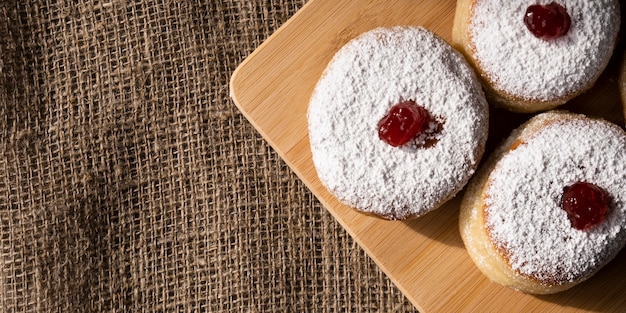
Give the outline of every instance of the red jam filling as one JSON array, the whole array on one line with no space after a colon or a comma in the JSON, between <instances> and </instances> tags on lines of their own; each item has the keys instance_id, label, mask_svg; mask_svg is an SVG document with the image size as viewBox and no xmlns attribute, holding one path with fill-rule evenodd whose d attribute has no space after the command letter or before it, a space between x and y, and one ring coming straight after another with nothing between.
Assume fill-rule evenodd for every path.
<instances>
[{"instance_id":1,"label":"red jam filling","mask_svg":"<svg viewBox=\"0 0 626 313\"><path fill-rule=\"evenodd\" d=\"M382 118L378 124L378 132L379 138L391 146L396 147L403 145L429 128L430 116L426 109L418 105L412 100L407 100L399 103L393 106L385 117Z\"/></svg>"},{"instance_id":2,"label":"red jam filling","mask_svg":"<svg viewBox=\"0 0 626 313\"><path fill-rule=\"evenodd\" d=\"M536 37L545 40L555 39L566 34L570 28L571 24L571 19L565 8L557 3L553 2L546 5L532 5L528 7L524 17L524 23L532 34Z\"/></svg>"},{"instance_id":3,"label":"red jam filling","mask_svg":"<svg viewBox=\"0 0 626 313\"><path fill-rule=\"evenodd\" d=\"M603 189L593 184L585 182L578 182L565 188L562 200L562 207L567 213L571 223L572 227L581 230L587 229L604 221L608 208L607 194Z\"/></svg>"}]
</instances>

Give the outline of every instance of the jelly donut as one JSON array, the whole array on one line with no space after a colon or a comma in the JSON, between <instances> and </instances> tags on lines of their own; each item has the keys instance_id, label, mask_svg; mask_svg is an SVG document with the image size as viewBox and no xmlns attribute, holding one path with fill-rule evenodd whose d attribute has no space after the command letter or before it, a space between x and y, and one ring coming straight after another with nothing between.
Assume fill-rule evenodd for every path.
<instances>
[{"instance_id":1,"label":"jelly donut","mask_svg":"<svg viewBox=\"0 0 626 313\"><path fill-rule=\"evenodd\" d=\"M620 25L620 12L618 0L540 0L515 0L509 1L487 0L458 0L453 29L453 46L462 52L477 71L485 88L487 97L503 108L518 112L537 112L553 108L564 103L591 88L607 65L615 48Z\"/></svg>"},{"instance_id":2,"label":"jelly donut","mask_svg":"<svg viewBox=\"0 0 626 313\"><path fill-rule=\"evenodd\" d=\"M461 203L459 226L462 239L470 256L478 268L492 281L531 294L548 294L566 290L589 278L612 259L626 243L626 139L626 133L619 127L606 121L566 112L545 112L534 117L511 134L494 152L469 183Z\"/></svg>"},{"instance_id":3,"label":"jelly donut","mask_svg":"<svg viewBox=\"0 0 626 313\"><path fill-rule=\"evenodd\" d=\"M438 36L421 27L397 27L379 28L366 32L344 45L334 56L322 74L311 96L307 116L312 159L320 181L337 198L345 204L363 212L387 219L406 219L420 216L440 206L462 189L474 172L482 156L487 136L488 106L475 73L460 54Z\"/></svg>"}]
</instances>

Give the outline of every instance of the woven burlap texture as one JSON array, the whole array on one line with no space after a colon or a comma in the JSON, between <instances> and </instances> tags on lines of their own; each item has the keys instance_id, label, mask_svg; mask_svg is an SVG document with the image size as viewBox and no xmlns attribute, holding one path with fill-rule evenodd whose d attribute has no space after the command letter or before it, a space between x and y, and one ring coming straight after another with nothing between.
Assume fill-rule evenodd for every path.
<instances>
[{"instance_id":1,"label":"woven burlap texture","mask_svg":"<svg viewBox=\"0 0 626 313\"><path fill-rule=\"evenodd\" d=\"M0 6L0 306L4 312L202 311L223 312L411 312L413 307L325 210L237 110L229 96L228 83L235 67L304 4L304 0L230 1L109 1L3 1Z\"/></svg>"}]
</instances>

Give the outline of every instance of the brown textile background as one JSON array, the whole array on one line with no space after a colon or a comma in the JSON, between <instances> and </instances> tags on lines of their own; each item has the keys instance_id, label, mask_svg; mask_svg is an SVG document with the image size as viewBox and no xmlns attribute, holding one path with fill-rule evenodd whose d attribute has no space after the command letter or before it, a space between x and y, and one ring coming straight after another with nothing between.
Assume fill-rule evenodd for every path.
<instances>
[{"instance_id":1,"label":"brown textile background","mask_svg":"<svg viewBox=\"0 0 626 313\"><path fill-rule=\"evenodd\" d=\"M149 0L141 3L129 0L81 1L4 1L0 3L0 306L3 312L201 311L222 312L409 312L415 309L333 219L240 114L229 97L228 83L232 72L243 59L302 6L305 1Z\"/></svg>"}]
</instances>

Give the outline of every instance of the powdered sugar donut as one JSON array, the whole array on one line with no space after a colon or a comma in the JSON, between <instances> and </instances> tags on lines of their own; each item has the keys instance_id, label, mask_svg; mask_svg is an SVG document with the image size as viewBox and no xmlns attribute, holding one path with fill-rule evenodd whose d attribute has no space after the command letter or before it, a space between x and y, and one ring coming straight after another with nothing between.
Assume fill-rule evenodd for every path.
<instances>
[{"instance_id":1,"label":"powdered sugar donut","mask_svg":"<svg viewBox=\"0 0 626 313\"><path fill-rule=\"evenodd\" d=\"M461 235L469 254L479 269L490 279L503 285L529 293L546 294L565 290L589 278L614 257L626 243L626 134L621 128L608 122L566 112L547 112L536 116L514 132L494 153L469 184L462 202L459 222Z\"/></svg>"},{"instance_id":2,"label":"powdered sugar donut","mask_svg":"<svg viewBox=\"0 0 626 313\"><path fill-rule=\"evenodd\" d=\"M420 216L438 207L457 193L467 182L481 159L487 135L488 107L477 78L462 56L436 35L421 27L374 28L349 42L336 53L317 84L311 98L308 113L308 127L313 161L319 177L324 186L341 201L361 211L390 219L403 219ZM425 123L422 135L410 138L408 142L394 147L381 138L382 121L400 104L428 112L429 122Z\"/></svg>"},{"instance_id":3,"label":"powdered sugar donut","mask_svg":"<svg viewBox=\"0 0 626 313\"><path fill-rule=\"evenodd\" d=\"M487 0L459 0L457 6L453 32L454 46L466 55L481 77L489 97L493 98L497 104L512 111L533 112L550 109L562 104L592 87L610 60L616 43L620 25L619 1L615 0L517 0L509 1Z\"/></svg>"}]
</instances>

